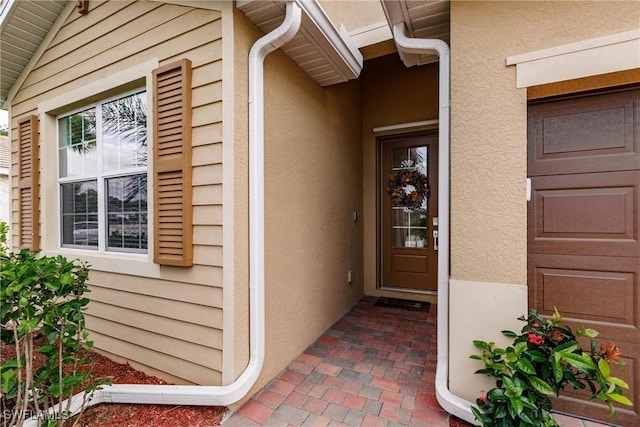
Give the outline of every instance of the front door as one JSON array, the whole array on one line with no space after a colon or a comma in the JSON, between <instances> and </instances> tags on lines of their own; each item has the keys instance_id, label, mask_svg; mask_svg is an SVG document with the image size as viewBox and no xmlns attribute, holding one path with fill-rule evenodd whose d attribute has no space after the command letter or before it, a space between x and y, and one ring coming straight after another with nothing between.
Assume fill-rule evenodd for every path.
<instances>
[{"instance_id":1,"label":"front door","mask_svg":"<svg viewBox=\"0 0 640 427\"><path fill-rule=\"evenodd\" d=\"M583 393L573 392L570 386L562 399L554 404L554 409L625 426L640 426L640 93L640 87L533 103L529 105L528 158L528 172L531 179L532 195L528 209L528 278L530 307L550 316L555 306L574 328L588 327L599 331L597 346L611 340L622 349L624 368L615 367L614 375L623 378L631 388L624 393L635 403L633 407L617 405L615 418L610 419L606 405L596 402L585 402Z\"/></svg>"},{"instance_id":2,"label":"front door","mask_svg":"<svg viewBox=\"0 0 640 427\"><path fill-rule=\"evenodd\" d=\"M380 140L381 167L380 176L380 242L381 288L387 288L426 291L437 291L437 240L438 208L437 204L438 152L438 134L422 134L408 137L399 137Z\"/></svg>"}]
</instances>

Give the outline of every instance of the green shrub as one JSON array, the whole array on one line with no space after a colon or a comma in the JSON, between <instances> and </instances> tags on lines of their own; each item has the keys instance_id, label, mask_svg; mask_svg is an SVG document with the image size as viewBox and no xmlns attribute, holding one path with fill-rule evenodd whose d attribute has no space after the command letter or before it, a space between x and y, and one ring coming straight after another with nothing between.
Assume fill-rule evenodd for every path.
<instances>
[{"instance_id":1,"label":"green shrub","mask_svg":"<svg viewBox=\"0 0 640 427\"><path fill-rule=\"evenodd\" d=\"M631 401L623 395L622 389L628 389L628 385L621 379L611 376L610 362L619 364L621 353L615 344L606 341L597 349L593 339L599 334L595 330L583 328L573 333L570 327L562 325L562 316L556 311L550 319L543 318L533 309L529 316L518 318L526 323L519 334L509 331L501 331L505 336L514 338L514 345L506 348L500 348L484 341L474 341L474 345L483 351L469 357L483 362L485 367L475 372L496 378L496 386L476 400L477 407L472 407L475 418L487 427L535 426L544 427L558 425L550 413L552 406L549 396L558 395L569 384L575 389L587 389L591 395L591 400L599 399L608 404L611 416L614 415L613 401L630 406ZM575 336L588 338L590 349L584 350Z\"/></svg>"},{"instance_id":2,"label":"green shrub","mask_svg":"<svg viewBox=\"0 0 640 427\"><path fill-rule=\"evenodd\" d=\"M25 249L15 253L4 250L0 253L1 280L0 297L2 304L0 311L0 337L3 343L15 346L16 357L0 365L1 393L4 425L22 425L26 414L37 416L43 425L62 425L69 407L63 407L62 402L80 388L86 388L88 395L100 384L106 383L95 378L92 372L79 369L80 365L90 363L86 355L92 344L85 329L84 313L90 300L84 296L89 292L87 284L89 267L85 262L69 261L63 256L43 256ZM40 360L39 366L34 365L34 359Z\"/></svg>"}]
</instances>

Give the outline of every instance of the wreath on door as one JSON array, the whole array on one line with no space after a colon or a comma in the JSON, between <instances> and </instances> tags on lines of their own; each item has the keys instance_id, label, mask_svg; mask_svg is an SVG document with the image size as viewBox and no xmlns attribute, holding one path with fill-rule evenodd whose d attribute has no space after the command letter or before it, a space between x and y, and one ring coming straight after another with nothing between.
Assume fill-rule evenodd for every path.
<instances>
[{"instance_id":1,"label":"wreath on door","mask_svg":"<svg viewBox=\"0 0 640 427\"><path fill-rule=\"evenodd\" d=\"M393 206L400 206L412 209L419 209L430 194L430 190L428 184L428 179L426 175L418 171L417 168L407 168L393 171L389 175L387 190L392 200Z\"/></svg>"}]
</instances>

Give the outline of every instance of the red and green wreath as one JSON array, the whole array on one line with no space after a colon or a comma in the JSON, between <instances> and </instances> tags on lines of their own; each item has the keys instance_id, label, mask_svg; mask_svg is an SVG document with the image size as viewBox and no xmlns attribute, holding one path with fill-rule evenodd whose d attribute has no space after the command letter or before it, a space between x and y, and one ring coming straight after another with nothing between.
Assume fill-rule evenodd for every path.
<instances>
[{"instance_id":1,"label":"red and green wreath","mask_svg":"<svg viewBox=\"0 0 640 427\"><path fill-rule=\"evenodd\" d=\"M389 175L387 190L392 200L393 206L401 206L413 209L419 209L422 205L424 201L428 198L430 193L427 176L414 168L408 169L392 171Z\"/></svg>"}]
</instances>

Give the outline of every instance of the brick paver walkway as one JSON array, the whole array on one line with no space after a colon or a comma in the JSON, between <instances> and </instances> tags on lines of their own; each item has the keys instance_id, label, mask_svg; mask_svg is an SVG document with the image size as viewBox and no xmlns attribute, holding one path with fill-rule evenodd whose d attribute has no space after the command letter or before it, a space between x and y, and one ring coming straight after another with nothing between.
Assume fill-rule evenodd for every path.
<instances>
[{"instance_id":1,"label":"brick paver walkway","mask_svg":"<svg viewBox=\"0 0 640 427\"><path fill-rule=\"evenodd\" d=\"M362 426L367 427L424 426L471 426L447 413L438 405L435 395L436 343L436 328L437 306L432 305L427 312L375 305L376 297L365 297L355 307L328 330L263 389L224 422L222 427L281 426ZM581 420L563 417L562 422L566 427L597 426L595 423L584 424Z\"/></svg>"},{"instance_id":2,"label":"brick paver walkway","mask_svg":"<svg viewBox=\"0 0 640 427\"><path fill-rule=\"evenodd\" d=\"M262 390L223 423L223 427L271 425L322 426L389 426L416 425L449 426L449 416L437 403L434 389L436 358L436 306L432 306L428 312L415 311L374 305L376 297L365 297Z\"/></svg>"}]
</instances>

